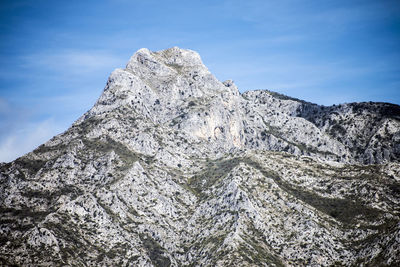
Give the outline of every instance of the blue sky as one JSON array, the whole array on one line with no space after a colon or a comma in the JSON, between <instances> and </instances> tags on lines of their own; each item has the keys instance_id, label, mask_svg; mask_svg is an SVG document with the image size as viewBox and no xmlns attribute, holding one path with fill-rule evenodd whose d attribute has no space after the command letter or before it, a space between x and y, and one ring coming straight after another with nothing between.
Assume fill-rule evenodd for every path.
<instances>
[{"instance_id":1,"label":"blue sky","mask_svg":"<svg viewBox=\"0 0 400 267\"><path fill-rule=\"evenodd\" d=\"M9 161L31 150L55 135L67 129L70 124L91 107L102 92L108 76L116 68L124 67L131 55L137 50L143 47L156 50L177 46L198 51L206 65L220 80L233 79L241 91L256 89L268 89L316 103L326 105L358 101L380 101L400 104L400 1L319 1L261 1L257 0L235 1L137 1L119 0L91 1L1 0L0 8L0 161Z\"/></svg>"}]
</instances>

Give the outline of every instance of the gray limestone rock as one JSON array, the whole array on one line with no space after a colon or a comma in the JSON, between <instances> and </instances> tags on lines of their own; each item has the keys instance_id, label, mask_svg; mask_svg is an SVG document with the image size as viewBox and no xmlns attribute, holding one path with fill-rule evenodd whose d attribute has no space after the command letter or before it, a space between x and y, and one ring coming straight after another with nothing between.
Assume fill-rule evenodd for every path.
<instances>
[{"instance_id":1,"label":"gray limestone rock","mask_svg":"<svg viewBox=\"0 0 400 267\"><path fill-rule=\"evenodd\" d=\"M0 264L7 266L115 266L330 266L334 265L357 266L400 265L400 106L386 103L354 103L328 107L313 104L265 90L251 91L241 94L232 80L220 82L207 69L196 52L175 47L157 52L141 49L132 56L125 69L117 69L110 75L103 93L93 107L74 123L68 130L15 161L0 164Z\"/></svg>"}]
</instances>

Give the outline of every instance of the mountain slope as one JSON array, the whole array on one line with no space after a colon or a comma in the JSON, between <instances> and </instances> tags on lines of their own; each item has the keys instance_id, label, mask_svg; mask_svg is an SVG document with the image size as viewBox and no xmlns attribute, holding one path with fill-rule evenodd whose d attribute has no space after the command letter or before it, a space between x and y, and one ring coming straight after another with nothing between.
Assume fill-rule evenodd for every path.
<instances>
[{"instance_id":1,"label":"mountain slope","mask_svg":"<svg viewBox=\"0 0 400 267\"><path fill-rule=\"evenodd\" d=\"M0 260L4 265L155 266L234 266L364 265L400 264L399 250L400 230L400 184L398 106L378 103L349 104L332 107L323 107L264 91L251 91L240 95L232 81L220 82L206 69L197 53L177 47L157 52L141 49L130 60L125 69L118 69L112 73L102 95L92 109L75 122L70 129L17 160L0 166ZM377 125L369 132L365 129L373 122ZM332 130L338 128L340 124L346 132ZM343 118L339 124L331 122ZM381 164L362 165L377 162Z\"/></svg>"},{"instance_id":2,"label":"mountain slope","mask_svg":"<svg viewBox=\"0 0 400 267\"><path fill-rule=\"evenodd\" d=\"M290 146L292 142L291 152L298 149L305 154L326 154L320 156L344 162L370 164L392 161L400 162L400 106L387 103L355 103L336 105L328 107L313 104L265 90L263 91L251 91L244 93L243 97L251 100L253 106L249 109L249 113L259 110L258 114L262 114L267 125L266 129L267 133L276 131L276 135L285 141Z\"/></svg>"}]
</instances>

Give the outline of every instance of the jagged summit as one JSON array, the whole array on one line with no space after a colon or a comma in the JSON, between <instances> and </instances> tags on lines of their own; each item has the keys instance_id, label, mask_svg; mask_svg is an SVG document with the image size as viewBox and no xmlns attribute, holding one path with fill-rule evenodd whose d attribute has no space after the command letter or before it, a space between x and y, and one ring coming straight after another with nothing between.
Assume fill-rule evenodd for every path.
<instances>
[{"instance_id":1,"label":"jagged summit","mask_svg":"<svg viewBox=\"0 0 400 267\"><path fill-rule=\"evenodd\" d=\"M158 62L162 61L165 65L173 67L198 67L206 69L202 62L200 55L196 52L192 50L184 49L175 46L171 48L155 52L153 52L146 48L139 49L131 58L128 63L126 68L129 69L138 62L141 64L151 64L151 60Z\"/></svg>"},{"instance_id":2,"label":"jagged summit","mask_svg":"<svg viewBox=\"0 0 400 267\"><path fill-rule=\"evenodd\" d=\"M145 48L138 51L132 56L125 69L117 69L111 74L103 93L93 108L82 117L75 125L87 119L106 114L118 110L121 118L126 116L125 110L129 110L133 113L157 124L175 128L186 135L194 143L212 142L216 155L231 149L256 149L288 152L297 155L312 155L322 159L353 163L371 163L389 161L399 161L400 157L399 136L399 106L379 103L341 105L329 107L320 106L265 90L249 91L241 95L236 85L230 80L223 82L218 81L202 63L200 57L196 52L173 47L162 51L152 52Z\"/></svg>"},{"instance_id":3,"label":"jagged summit","mask_svg":"<svg viewBox=\"0 0 400 267\"><path fill-rule=\"evenodd\" d=\"M138 50L130 59L125 69L117 69L111 75L103 94L98 103L104 102L104 98L109 99L109 90L118 87L118 90L113 90L113 94L117 93L123 95L127 101L131 98L143 97L166 102L167 105L172 104L180 104L183 99L198 98L205 97L225 92L231 92L238 95L237 87L229 87L218 81L208 70L203 64L199 55L195 52L174 47L169 49L156 52L152 52L145 48Z\"/></svg>"},{"instance_id":4,"label":"jagged summit","mask_svg":"<svg viewBox=\"0 0 400 267\"><path fill-rule=\"evenodd\" d=\"M117 69L110 76L102 94L95 105L62 134L56 136L30 153L10 163L0 165L0 265L47 266L231 266L330 266L334 265L357 266L400 265L400 243L400 106L382 103L356 103L325 107L264 90L250 91L241 94L232 80L220 82L207 69L196 52L173 47L156 53L142 48L132 56L125 69Z\"/></svg>"},{"instance_id":5,"label":"jagged summit","mask_svg":"<svg viewBox=\"0 0 400 267\"><path fill-rule=\"evenodd\" d=\"M217 80L202 63L199 55L195 52L174 47L169 49L151 53L148 49L141 49L134 54L127 65L126 69L117 69L111 74L103 93L93 108L79 120L78 124L88 119L117 110L124 113L121 109L130 110L139 116L142 116L155 123L167 126L174 125L187 134L194 140L200 138L200 141L210 141L218 139L215 145L223 150L242 146L242 129L240 115L240 95L236 86L231 82L225 84Z\"/></svg>"}]
</instances>

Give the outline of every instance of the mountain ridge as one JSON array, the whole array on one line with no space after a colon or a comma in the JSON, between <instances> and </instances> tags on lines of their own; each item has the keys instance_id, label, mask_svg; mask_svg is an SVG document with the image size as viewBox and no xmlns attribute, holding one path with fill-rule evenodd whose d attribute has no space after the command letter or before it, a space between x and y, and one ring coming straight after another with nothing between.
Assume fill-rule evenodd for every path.
<instances>
[{"instance_id":1,"label":"mountain ridge","mask_svg":"<svg viewBox=\"0 0 400 267\"><path fill-rule=\"evenodd\" d=\"M196 52L175 47L157 52L141 49L132 56L125 69L118 69L111 74L103 93L93 107L76 121L68 130L14 161L0 165L0 262L5 265L154 266L221 266L232 265L251 266L346 265L395 265L399 263L400 218L399 109L380 103L348 104L332 107L324 107L275 95L266 91L249 91L241 94L232 81L219 82L207 69Z\"/></svg>"}]
</instances>

